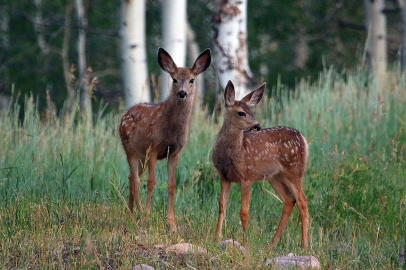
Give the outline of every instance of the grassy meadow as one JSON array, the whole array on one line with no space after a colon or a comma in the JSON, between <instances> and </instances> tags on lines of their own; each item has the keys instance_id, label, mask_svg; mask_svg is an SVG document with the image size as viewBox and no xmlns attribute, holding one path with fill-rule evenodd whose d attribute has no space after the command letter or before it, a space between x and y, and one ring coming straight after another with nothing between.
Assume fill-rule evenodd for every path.
<instances>
[{"instance_id":1,"label":"grassy meadow","mask_svg":"<svg viewBox=\"0 0 406 270\"><path fill-rule=\"evenodd\" d=\"M59 269L85 268L130 269L136 264L145 263L159 269L266 269L259 261L292 252L298 255L312 254L319 259L323 269L406 269L405 263L398 263L399 253L405 247L406 191L405 145L406 141L406 94L404 80L395 72L388 73L387 80L380 90L369 86L363 69L351 74L338 73L331 69L323 72L316 83L298 82L295 91L290 91L281 85L274 86L272 98L266 96L256 108L256 116L262 127L284 125L296 128L309 140L309 160L303 187L307 197L310 218L308 251L301 250L300 215L295 207L279 245L273 250L266 249L280 220L282 205L270 192L274 192L268 183L258 182L252 186L248 232L247 255L243 256L231 250L221 249L215 239L220 181L211 161L212 147L221 125L203 111L193 115L187 144L181 154L176 172L175 217L178 227L178 233L171 233L166 229L167 201L166 161L159 162L156 169L157 181L151 203L151 216L147 219L138 213L130 215L127 208L129 170L117 131L120 115L101 111L91 124L80 118L76 106L70 116L60 112L57 117L51 110L47 115L38 113L35 98L27 96L24 109L13 103L9 110L0 114L0 269L52 268ZM240 197L238 185L232 184L223 238L242 242L242 229L239 219ZM163 247L182 242L192 243L207 249L207 257L197 258L192 256L181 259L165 252ZM145 206L147 190L147 172L142 177L141 199ZM23 109L24 119L19 117Z\"/></svg>"}]
</instances>

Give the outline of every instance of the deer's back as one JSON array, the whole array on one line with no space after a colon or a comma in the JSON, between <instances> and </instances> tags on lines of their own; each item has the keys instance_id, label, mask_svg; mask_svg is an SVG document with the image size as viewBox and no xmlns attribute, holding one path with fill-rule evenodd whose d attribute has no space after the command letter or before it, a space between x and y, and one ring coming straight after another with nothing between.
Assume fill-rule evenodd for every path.
<instances>
[{"instance_id":1,"label":"deer's back","mask_svg":"<svg viewBox=\"0 0 406 270\"><path fill-rule=\"evenodd\" d=\"M305 139L299 131L292 128L281 126L264 129L258 132L248 132L244 133L244 149L246 169L248 174L250 175L256 180L264 179L264 177L271 176L280 171L285 171L299 177L303 175L307 158L307 143Z\"/></svg>"},{"instance_id":2,"label":"deer's back","mask_svg":"<svg viewBox=\"0 0 406 270\"><path fill-rule=\"evenodd\" d=\"M307 142L300 132L292 128L281 126L261 130L257 132L244 132L243 135L242 143L235 142L227 146L227 138L221 138L225 141L220 140L216 142L213 152L213 163L223 178L233 182L240 182L244 179L248 179L251 181L256 181L268 178L283 170L298 177L302 177L305 167L307 156Z\"/></svg>"}]
</instances>

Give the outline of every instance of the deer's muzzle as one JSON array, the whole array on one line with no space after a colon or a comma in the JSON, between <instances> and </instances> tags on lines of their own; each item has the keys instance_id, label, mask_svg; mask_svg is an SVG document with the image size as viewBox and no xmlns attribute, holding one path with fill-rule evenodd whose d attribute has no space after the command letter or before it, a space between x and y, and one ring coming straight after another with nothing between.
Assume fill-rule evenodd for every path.
<instances>
[{"instance_id":1,"label":"deer's muzzle","mask_svg":"<svg viewBox=\"0 0 406 270\"><path fill-rule=\"evenodd\" d=\"M187 95L188 94L184 91L182 89L179 93L178 91L178 96L182 99L186 97Z\"/></svg>"},{"instance_id":2,"label":"deer's muzzle","mask_svg":"<svg viewBox=\"0 0 406 270\"><path fill-rule=\"evenodd\" d=\"M252 130L259 131L261 130L261 128L260 124L258 124L254 126L250 129Z\"/></svg>"}]
</instances>

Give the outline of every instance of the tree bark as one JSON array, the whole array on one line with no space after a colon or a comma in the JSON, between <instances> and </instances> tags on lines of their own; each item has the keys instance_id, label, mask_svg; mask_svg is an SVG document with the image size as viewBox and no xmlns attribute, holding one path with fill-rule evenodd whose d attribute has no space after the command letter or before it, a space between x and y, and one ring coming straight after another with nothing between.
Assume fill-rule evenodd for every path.
<instances>
[{"instance_id":1,"label":"tree bark","mask_svg":"<svg viewBox=\"0 0 406 270\"><path fill-rule=\"evenodd\" d=\"M86 35L87 21L84 3L83 0L75 0L75 4L79 25L79 33L77 46L78 56L79 82L78 92L80 90L80 105L82 112L88 120L91 120L92 111L91 102L91 93L92 89L89 89L89 76L84 76L87 71L86 56Z\"/></svg>"},{"instance_id":2,"label":"tree bark","mask_svg":"<svg viewBox=\"0 0 406 270\"><path fill-rule=\"evenodd\" d=\"M404 1L399 0L399 5L402 11L402 41L401 60L401 68L402 72L406 75L406 8L404 2Z\"/></svg>"},{"instance_id":3,"label":"tree bark","mask_svg":"<svg viewBox=\"0 0 406 270\"><path fill-rule=\"evenodd\" d=\"M385 77L387 65L387 43L386 22L386 18L383 12L384 6L384 0L370 0L369 7L369 28L371 32L370 36L371 54L371 68L372 74L379 88L382 86L382 82Z\"/></svg>"},{"instance_id":4,"label":"tree bark","mask_svg":"<svg viewBox=\"0 0 406 270\"><path fill-rule=\"evenodd\" d=\"M36 33L37 39L37 43L43 54L46 56L50 53L50 49L45 39L43 34L44 30L43 24L42 13L42 0L34 0L34 3L36 7L35 19L34 24L34 29Z\"/></svg>"},{"instance_id":5,"label":"tree bark","mask_svg":"<svg viewBox=\"0 0 406 270\"><path fill-rule=\"evenodd\" d=\"M9 34L10 22L10 18L8 13L6 9L6 6L2 6L1 8L0 6L0 39L1 43L0 44L4 51L8 51L10 47L10 38Z\"/></svg>"},{"instance_id":6,"label":"tree bark","mask_svg":"<svg viewBox=\"0 0 406 270\"><path fill-rule=\"evenodd\" d=\"M187 22L186 15L186 0L164 0L162 6L162 31L163 47L171 56L178 67L185 67L186 49L186 26ZM161 90L160 97L161 101L165 100L169 94L170 85L171 81L168 73L161 71Z\"/></svg>"},{"instance_id":7,"label":"tree bark","mask_svg":"<svg viewBox=\"0 0 406 270\"><path fill-rule=\"evenodd\" d=\"M217 11L214 16L215 24L214 26L215 34L213 39L215 48L217 69L220 85L224 89L227 84L228 80L232 81L236 87L236 99L240 99L248 93L248 84L252 78L252 74L249 67L248 58L248 52L246 39L247 37L247 0L221 0Z\"/></svg>"},{"instance_id":8,"label":"tree bark","mask_svg":"<svg viewBox=\"0 0 406 270\"><path fill-rule=\"evenodd\" d=\"M68 54L69 50L70 28L70 18L72 11L73 7L71 3L68 3L66 8L65 15L65 23L64 32L63 45L61 53L63 63L63 67L65 83L67 88L68 95L67 104L67 112L70 113L75 99L76 94L74 89L72 86L72 82L74 78L73 73L73 67L70 66L69 61Z\"/></svg>"},{"instance_id":9,"label":"tree bark","mask_svg":"<svg viewBox=\"0 0 406 270\"><path fill-rule=\"evenodd\" d=\"M294 63L295 67L299 69L303 69L305 66L308 59L309 53L308 41L308 37L305 31L306 30L299 30L299 32L297 35L297 40L294 48L295 52L295 58Z\"/></svg>"},{"instance_id":10,"label":"tree bark","mask_svg":"<svg viewBox=\"0 0 406 270\"><path fill-rule=\"evenodd\" d=\"M187 50L188 62L188 66L191 67L193 66L195 60L199 56L200 52L199 46L198 45L195 39L195 33L191 27L190 24L187 24L187 29L186 33L187 41ZM203 105L204 97L204 73L202 73L196 78L195 83L195 87L196 91L195 98L194 102L202 106Z\"/></svg>"},{"instance_id":11,"label":"tree bark","mask_svg":"<svg viewBox=\"0 0 406 270\"><path fill-rule=\"evenodd\" d=\"M140 102L150 102L150 91L148 73L147 67L146 48L145 19L145 0L122 0L122 19L120 32L122 40L122 68L126 108L128 109Z\"/></svg>"},{"instance_id":12,"label":"tree bark","mask_svg":"<svg viewBox=\"0 0 406 270\"><path fill-rule=\"evenodd\" d=\"M365 45L365 60L368 67L368 68L370 74L372 69L371 64L371 38L370 19L370 0L364 0L364 4L365 22L366 42Z\"/></svg>"}]
</instances>

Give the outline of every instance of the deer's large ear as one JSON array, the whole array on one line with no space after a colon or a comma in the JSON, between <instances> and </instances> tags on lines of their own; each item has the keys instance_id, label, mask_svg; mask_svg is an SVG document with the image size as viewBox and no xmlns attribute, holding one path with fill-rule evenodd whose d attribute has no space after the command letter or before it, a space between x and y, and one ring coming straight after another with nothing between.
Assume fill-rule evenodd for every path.
<instances>
[{"instance_id":1,"label":"deer's large ear","mask_svg":"<svg viewBox=\"0 0 406 270\"><path fill-rule=\"evenodd\" d=\"M235 100L235 91L233 83L229 80L227 85L225 89L224 97L225 101L225 106L227 107L233 105Z\"/></svg>"},{"instance_id":2,"label":"deer's large ear","mask_svg":"<svg viewBox=\"0 0 406 270\"><path fill-rule=\"evenodd\" d=\"M158 62L162 70L163 70L169 73L169 74L173 74L176 71L177 67L170 55L162 48L159 48L158 55Z\"/></svg>"},{"instance_id":3,"label":"deer's large ear","mask_svg":"<svg viewBox=\"0 0 406 270\"><path fill-rule=\"evenodd\" d=\"M211 53L210 49L206 49L199 55L191 69L192 71L195 75L196 76L200 74L206 70L210 65L211 61Z\"/></svg>"},{"instance_id":4,"label":"deer's large ear","mask_svg":"<svg viewBox=\"0 0 406 270\"><path fill-rule=\"evenodd\" d=\"M259 87L259 88L245 96L245 97L240 101L245 103L249 106L252 107L258 104L262 98L266 87L266 83L265 83Z\"/></svg>"}]
</instances>

